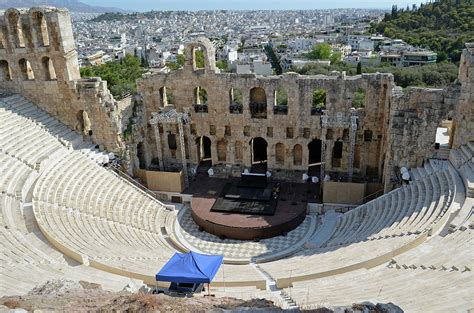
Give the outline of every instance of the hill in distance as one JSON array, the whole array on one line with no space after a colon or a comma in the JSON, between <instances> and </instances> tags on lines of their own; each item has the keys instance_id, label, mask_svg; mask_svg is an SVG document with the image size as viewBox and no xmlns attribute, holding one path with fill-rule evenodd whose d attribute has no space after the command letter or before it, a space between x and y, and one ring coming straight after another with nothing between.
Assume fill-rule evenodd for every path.
<instances>
[{"instance_id":1,"label":"hill in distance","mask_svg":"<svg viewBox=\"0 0 474 313\"><path fill-rule=\"evenodd\" d=\"M413 6L412 8L402 9L393 6L391 13L387 13L383 21L377 25L373 25L372 32L382 33L388 37L401 39L412 45L430 48L438 53L438 61L450 60L454 62L458 62L463 48L465 47L465 43L474 41L474 0L439 0L437 1L423 4L419 7Z\"/></svg>"},{"instance_id":2,"label":"hill in distance","mask_svg":"<svg viewBox=\"0 0 474 313\"><path fill-rule=\"evenodd\" d=\"M7 8L16 7L18 8L40 6L45 5L66 8L72 12L91 13L119 12L128 12L118 8L94 6L88 5L77 0L0 0L0 10L9 9Z\"/></svg>"}]
</instances>

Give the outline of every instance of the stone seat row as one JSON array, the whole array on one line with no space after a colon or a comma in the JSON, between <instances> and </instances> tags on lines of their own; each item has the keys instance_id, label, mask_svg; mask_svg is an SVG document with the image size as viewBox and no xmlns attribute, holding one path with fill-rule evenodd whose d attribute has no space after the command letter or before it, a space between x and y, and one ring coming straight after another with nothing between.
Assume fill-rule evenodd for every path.
<instances>
[{"instance_id":1,"label":"stone seat row","mask_svg":"<svg viewBox=\"0 0 474 313\"><path fill-rule=\"evenodd\" d=\"M21 193L23 188L22 188L28 177L32 174L33 170L20 161L1 152L0 153L0 171L2 174L0 177L0 192L11 195L16 197L17 193Z\"/></svg>"},{"instance_id":2,"label":"stone seat row","mask_svg":"<svg viewBox=\"0 0 474 313\"><path fill-rule=\"evenodd\" d=\"M38 222L43 232L54 238L54 241L60 243L61 251L72 251L76 256L80 256L90 262L100 263L102 267L107 267L110 271L126 273L132 277L144 279L149 283L153 284L153 275L165 264L175 251L166 241L162 234L137 228L117 222L78 211L58 208L48 203L38 202L34 205ZM245 283L249 281L254 281L256 272L249 266L238 267L235 271L240 273L233 276L228 273L228 264L226 270L227 279L231 282L239 279ZM257 283L262 284L263 279L259 278ZM217 281L222 283L222 278Z\"/></svg>"},{"instance_id":3,"label":"stone seat row","mask_svg":"<svg viewBox=\"0 0 474 313\"><path fill-rule=\"evenodd\" d=\"M441 191L446 183L445 178L445 172L438 173L408 186L396 190L380 198L376 201L372 201L355 210L350 211L339 218L332 237L328 241L327 246L334 246L347 244L356 241L387 236L395 236L410 233L419 233L440 215L435 212L442 213L447 204L439 200L442 198ZM411 203L405 207L406 211L404 211L403 203ZM421 229L413 229L412 225Z\"/></svg>"},{"instance_id":4,"label":"stone seat row","mask_svg":"<svg viewBox=\"0 0 474 313\"><path fill-rule=\"evenodd\" d=\"M396 257L391 262L369 269L363 269L329 277L294 283L292 288L287 288L286 292L303 308L314 308L323 303L329 303L333 305L345 305L368 300L374 303L381 302L394 302L404 310L410 312L463 312L474 306L474 301L471 296L473 287L472 282L474 276L472 270L465 264L469 261L471 267L474 254L472 247L472 219L462 227L444 237L436 236L417 247ZM452 257L453 253L460 256L460 261ZM453 265L453 260L459 264Z\"/></svg>"},{"instance_id":5,"label":"stone seat row","mask_svg":"<svg viewBox=\"0 0 474 313\"><path fill-rule=\"evenodd\" d=\"M6 105L5 98L0 99L0 113L2 134L8 134L0 140L0 163L2 175L0 175L2 190L0 194L0 228L2 232L0 242L1 277L0 296L12 294L25 293L37 285L52 279L69 279L84 280L99 283L106 289L121 290L131 279L79 264L54 248L43 235L38 227L30 204L23 203L24 197L15 197L13 191L30 190L30 181L35 181L39 170L48 170L49 163L53 164L71 152L58 142L58 138L51 134L50 129L38 127L41 123L33 120L40 117L48 127L56 125L47 124L54 119L45 113L37 110L31 121L24 117L25 111L20 111L19 106L25 107L26 101L18 105L18 98L13 97ZM31 143L31 155L40 156L41 167L35 166L35 161L29 160L29 154L21 153L9 154L15 147L14 140L26 144ZM43 151L37 148L39 141L49 142L52 149ZM64 129L64 125L57 125L57 130ZM67 134L67 131L58 131L57 134ZM30 134L25 137L21 134ZM33 105L28 103L29 108ZM83 143L84 148L88 145ZM10 141L11 137L15 139Z\"/></svg>"},{"instance_id":6,"label":"stone seat row","mask_svg":"<svg viewBox=\"0 0 474 313\"><path fill-rule=\"evenodd\" d=\"M122 289L130 280L126 278L97 270L78 264L74 265L72 260L66 262L63 255L49 247L41 250L37 248L37 242L31 241L31 237L26 237L18 231L3 229L0 230L0 239L2 243L2 248L0 252L0 268L2 279L0 286L0 295L16 295L25 293L29 291L34 287L49 280L56 279L67 279L84 280L101 284L104 289L117 291Z\"/></svg>"},{"instance_id":7,"label":"stone seat row","mask_svg":"<svg viewBox=\"0 0 474 313\"><path fill-rule=\"evenodd\" d=\"M312 277L329 275L350 270L359 266L374 266L372 260L379 262L381 258L388 258L393 251L401 251L416 246L428 236L430 229L436 225L446 223L446 218L453 212L457 212L464 201L464 188L457 173L452 166L447 166L407 185L339 216L332 234L326 242L318 246L301 251L286 259L262 264L262 268L277 280L277 284L284 286L293 280L304 280Z\"/></svg>"},{"instance_id":8,"label":"stone seat row","mask_svg":"<svg viewBox=\"0 0 474 313\"><path fill-rule=\"evenodd\" d=\"M0 286L0 295L24 294L37 285L52 279L69 279L86 280L102 284L104 288L112 290L119 290L128 283L129 279L82 266L75 265L73 260L69 260L62 254L49 245L36 226L32 224L25 226L28 213L21 212L22 206L21 202L12 197L1 194L0 199L0 241L1 245L0 254L0 274L2 278Z\"/></svg>"},{"instance_id":9,"label":"stone seat row","mask_svg":"<svg viewBox=\"0 0 474 313\"><path fill-rule=\"evenodd\" d=\"M72 208L101 217L120 222L130 224L135 227L156 231L162 226L167 211L164 207L146 195L139 192L107 170L99 167L79 153L74 153L62 163L58 163L45 175L39 179L39 186L44 186L34 195L36 199L66 207ZM49 180L48 184L42 183Z\"/></svg>"},{"instance_id":10,"label":"stone seat row","mask_svg":"<svg viewBox=\"0 0 474 313\"><path fill-rule=\"evenodd\" d=\"M50 229L55 232L56 238L76 251L87 252L86 254L91 257L104 255L106 253L119 256L124 254L125 249L136 249L132 254L139 255L142 251L146 251L151 255L156 255L156 249L160 247L160 255L166 254L166 257L173 252L161 239L159 234L150 232L127 225L70 209L59 209L50 204L44 203L35 203L35 210L40 211L36 214L41 220L41 227ZM89 246L92 241L95 241L95 245Z\"/></svg>"},{"instance_id":11,"label":"stone seat row","mask_svg":"<svg viewBox=\"0 0 474 313\"><path fill-rule=\"evenodd\" d=\"M25 122L31 124L37 128L44 130L54 137L65 137L74 134L73 132L58 120L45 112L28 100L20 97L15 100L15 98L5 99L0 104L0 116L4 117L8 114L7 125L11 125L17 122Z\"/></svg>"},{"instance_id":12,"label":"stone seat row","mask_svg":"<svg viewBox=\"0 0 474 313\"><path fill-rule=\"evenodd\" d=\"M24 98L15 96L11 96L0 100L0 116L6 121L0 129L0 142L9 142L5 140L8 139L13 142L17 139L24 139L35 140L34 136L47 134L49 138L42 138L45 140L68 147L79 146L92 149L93 145L90 143L83 142L82 137L78 134L67 127L59 121L44 111L40 109L28 100ZM17 127L22 124L25 127Z\"/></svg>"}]
</instances>

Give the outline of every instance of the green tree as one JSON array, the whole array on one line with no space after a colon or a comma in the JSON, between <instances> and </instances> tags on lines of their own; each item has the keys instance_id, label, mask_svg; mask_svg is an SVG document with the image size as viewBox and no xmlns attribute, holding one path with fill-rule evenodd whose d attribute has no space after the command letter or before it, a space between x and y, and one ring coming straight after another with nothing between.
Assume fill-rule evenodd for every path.
<instances>
[{"instance_id":1,"label":"green tree","mask_svg":"<svg viewBox=\"0 0 474 313\"><path fill-rule=\"evenodd\" d=\"M203 50L196 50L195 53L195 63L197 68L203 68L205 67L204 54Z\"/></svg>"},{"instance_id":2,"label":"green tree","mask_svg":"<svg viewBox=\"0 0 474 313\"><path fill-rule=\"evenodd\" d=\"M176 57L176 62L166 62L166 66L171 70L177 70L183 67L185 62L185 56L182 54L178 54Z\"/></svg>"},{"instance_id":3,"label":"green tree","mask_svg":"<svg viewBox=\"0 0 474 313\"><path fill-rule=\"evenodd\" d=\"M314 46L312 51L306 54L306 55L309 59L328 60L331 58L332 52L332 48L330 44L326 43L322 43Z\"/></svg>"},{"instance_id":4,"label":"green tree","mask_svg":"<svg viewBox=\"0 0 474 313\"><path fill-rule=\"evenodd\" d=\"M276 92L276 105L287 105L288 103L288 96L286 90L282 88L278 88Z\"/></svg>"},{"instance_id":5,"label":"green tree","mask_svg":"<svg viewBox=\"0 0 474 313\"><path fill-rule=\"evenodd\" d=\"M318 89L313 92L312 104L314 107L321 108L325 108L326 104L326 91L323 89Z\"/></svg>"},{"instance_id":6,"label":"green tree","mask_svg":"<svg viewBox=\"0 0 474 313\"><path fill-rule=\"evenodd\" d=\"M360 61L357 65L357 73L358 75L362 74L362 65Z\"/></svg>"},{"instance_id":7,"label":"green tree","mask_svg":"<svg viewBox=\"0 0 474 313\"><path fill-rule=\"evenodd\" d=\"M354 94L352 102L352 107L357 108L361 108L365 107L365 99L366 95L364 90L362 89L358 89Z\"/></svg>"},{"instance_id":8,"label":"green tree","mask_svg":"<svg viewBox=\"0 0 474 313\"><path fill-rule=\"evenodd\" d=\"M227 71L228 69L228 65L227 60L220 60L216 62L216 67L222 70L223 71Z\"/></svg>"},{"instance_id":9,"label":"green tree","mask_svg":"<svg viewBox=\"0 0 474 313\"><path fill-rule=\"evenodd\" d=\"M337 51L335 52L333 52L330 58L331 64L337 64L341 62L342 54L341 52Z\"/></svg>"},{"instance_id":10,"label":"green tree","mask_svg":"<svg viewBox=\"0 0 474 313\"><path fill-rule=\"evenodd\" d=\"M144 70L141 66L141 59L131 55L127 55L118 62L107 62L107 63L95 66L84 67L80 69L81 76L86 78L89 77L99 77L106 81L107 81L108 87L114 97L121 98L131 93L136 92L136 80L141 77Z\"/></svg>"},{"instance_id":11,"label":"green tree","mask_svg":"<svg viewBox=\"0 0 474 313\"><path fill-rule=\"evenodd\" d=\"M474 41L474 2L471 0L441 0L425 4L421 4L418 8L414 7L412 11L402 11L393 6L392 13L385 16L382 22L371 26L370 31L382 33L386 36L392 38L398 38L403 40L410 44L429 48L438 53L439 57L438 61L441 62L449 59L453 62L458 62L460 59L461 52L466 42Z\"/></svg>"}]
</instances>

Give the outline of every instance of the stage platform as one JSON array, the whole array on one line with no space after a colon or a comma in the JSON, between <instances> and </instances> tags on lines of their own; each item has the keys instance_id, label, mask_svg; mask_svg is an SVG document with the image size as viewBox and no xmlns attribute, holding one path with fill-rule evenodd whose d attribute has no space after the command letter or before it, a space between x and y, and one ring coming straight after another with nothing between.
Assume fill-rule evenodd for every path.
<instances>
[{"instance_id":1,"label":"stage platform","mask_svg":"<svg viewBox=\"0 0 474 313\"><path fill-rule=\"evenodd\" d=\"M274 205L274 213L265 215L257 212L245 212L245 208L238 213L232 212L236 205L229 205L230 210L212 210L216 206L222 206L221 202L225 200L241 203L253 202L250 200L225 199L224 195L228 194L231 189L230 195L237 192L232 188L238 188L240 179L228 179L210 178L205 175L199 175L185 192L193 195L191 206L193 220L205 231L220 237L241 240L251 240L269 238L288 233L302 223L306 215L307 202L319 202L319 184L305 183L294 183L280 182L280 193L277 201L271 198L267 201L257 201L259 205L266 203ZM270 180L268 185L272 188L278 182ZM251 198L263 195L246 195ZM237 196L242 197L240 191Z\"/></svg>"},{"instance_id":2,"label":"stage platform","mask_svg":"<svg viewBox=\"0 0 474 313\"><path fill-rule=\"evenodd\" d=\"M274 215L278 199L274 199L272 192L275 184L268 185L264 188L258 188L243 186L229 181L224 187L211 209L211 212L240 213L241 214L266 215Z\"/></svg>"}]
</instances>

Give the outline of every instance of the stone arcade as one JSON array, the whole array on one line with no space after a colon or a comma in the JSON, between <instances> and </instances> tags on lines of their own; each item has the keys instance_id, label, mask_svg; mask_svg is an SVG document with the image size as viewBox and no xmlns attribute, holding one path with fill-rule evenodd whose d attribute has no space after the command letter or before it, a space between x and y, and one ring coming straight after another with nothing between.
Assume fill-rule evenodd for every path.
<instances>
[{"instance_id":1,"label":"stone arcade","mask_svg":"<svg viewBox=\"0 0 474 313\"><path fill-rule=\"evenodd\" d=\"M377 73L348 77L343 73L337 73L332 76L303 76L293 73L266 77L251 75L220 73L215 66L214 49L208 39L202 38L188 46L186 50L186 62L183 69L174 72L145 75L139 83L139 90L143 98L144 116L137 140L142 140L145 145L144 161L147 165L155 162L163 166L180 167L182 153L178 152L182 146L170 145L168 138L175 140L176 128L169 124L160 128L159 135L146 126L153 113L168 107L180 111L191 112L190 124L186 127L184 136L187 162L196 167L203 158L199 144L204 137L208 143L213 166L230 175L253 165L254 148L252 144L254 139L262 138L267 145L267 167L277 178L299 181L303 172L311 172L312 164L321 166L318 174L322 180L326 172L350 181L355 174L358 178L384 183L385 191L390 190L392 180L398 176L400 166L413 167L421 165L423 159L433 156L435 149L435 133L442 120L453 119L450 145L455 148L472 138L472 78L467 73L472 67L472 48L467 49L463 55L459 81L445 89L410 88L404 92L394 84L392 74ZM194 55L196 48L205 51L205 68L196 68ZM325 91L325 102L319 107L314 106L313 96L316 90ZM354 93L364 91L365 98L361 107L353 108ZM287 105L277 105L276 92L284 88L287 96ZM199 95L205 89L205 104ZM173 93L172 104L165 94ZM236 92L241 96L235 100Z\"/></svg>"},{"instance_id":2,"label":"stone arcade","mask_svg":"<svg viewBox=\"0 0 474 313\"><path fill-rule=\"evenodd\" d=\"M146 74L139 82L139 92L143 103L127 145L123 135L132 113L131 99L116 102L108 90L105 82L99 79L80 79L76 53L69 14L64 10L46 7L24 10L8 9L0 20L1 39L0 50L1 86L3 90L25 95L68 126L82 133L104 149L115 152L122 156L130 172L133 167L139 167L136 146L140 145L140 160L145 168L155 163L158 168L181 168L184 154L190 167L196 167L203 159L210 159L213 166L230 175L239 173L245 168L251 168L256 147L255 138L267 145L265 156L267 168L279 179L298 181L305 172L324 178L326 172L349 181L353 177L383 183L387 192L402 166L413 167L421 164L423 159L434 155L436 129L443 120L452 119L450 147L455 148L472 138L473 129L472 122L472 46L463 52L458 82L444 89L409 88L403 92L394 84L392 74L378 73L349 77L342 73L336 73L330 76L303 76L293 73L287 73L281 76L263 76L220 73L215 64L215 51L209 40L201 38L186 47L186 65L180 70L167 73ZM190 122L184 125L181 135L176 124L168 123L152 127L148 126L154 112L158 112L166 107L190 114ZM196 68L194 57L195 49L203 49L205 57L205 68ZM362 105L353 108L354 95L362 89L365 96ZM283 89L287 97L286 105L277 104L276 93ZM325 94L323 102L314 104L314 92L322 90Z\"/></svg>"},{"instance_id":3,"label":"stone arcade","mask_svg":"<svg viewBox=\"0 0 474 313\"><path fill-rule=\"evenodd\" d=\"M156 286L155 274L175 252L191 250L224 255L225 269L218 272L211 288L217 296L271 299L284 308L314 309L324 305L333 306L348 305L366 300L395 303L408 312L466 312L473 308L472 238L474 226L474 124L473 120L474 46L469 43L463 52L457 81L443 89L409 88L402 90L394 85L391 74L366 74L350 77L338 72L331 76L301 76L292 73L268 77L219 73L215 66L214 51L207 38L187 45L185 68L173 72L148 74L140 80L137 100L115 101L101 79L80 79L69 14L64 10L43 7L26 10L8 9L0 19L0 222L0 295L25 294L35 286L49 280L69 277L99 283L107 290L120 290L131 281ZM296 185L304 173L322 178L327 172L333 178L383 182L385 194L342 214L331 210L321 214L307 209L301 198L306 192L288 192L286 204L294 201L301 209L303 222L288 234L256 241L222 240L198 229L186 204L163 204L152 193L97 162L102 150L118 154L125 169L131 172L139 167L164 170L189 168L189 174L211 165L218 177L238 176L244 170L268 170L285 185ZM438 126L443 126L450 136L449 143L437 149L435 138ZM413 181L402 186L393 185L403 166L408 168ZM197 69L193 56L196 49L205 51L205 68ZM213 184L220 184L219 178L212 178ZM205 193L201 201L210 201ZM296 206L288 206L293 214Z\"/></svg>"}]
</instances>

